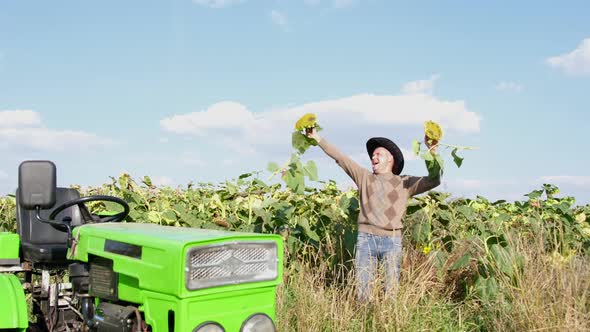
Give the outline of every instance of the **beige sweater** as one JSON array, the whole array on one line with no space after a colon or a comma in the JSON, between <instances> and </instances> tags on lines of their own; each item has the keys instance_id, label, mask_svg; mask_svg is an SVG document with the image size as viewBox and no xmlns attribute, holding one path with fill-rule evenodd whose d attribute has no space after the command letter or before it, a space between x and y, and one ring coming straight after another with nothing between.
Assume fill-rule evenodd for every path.
<instances>
[{"instance_id":1,"label":"beige sweater","mask_svg":"<svg viewBox=\"0 0 590 332\"><path fill-rule=\"evenodd\" d=\"M358 231L383 236L401 235L402 219L406 213L407 203L410 197L423 193L434 188L440 184L440 177L432 178L427 176L421 177L403 175L399 176L392 173L382 174L375 174L362 167L340 151L333 145L322 138L319 145L352 179L358 187L360 199L360 211L358 217Z\"/></svg>"}]
</instances>

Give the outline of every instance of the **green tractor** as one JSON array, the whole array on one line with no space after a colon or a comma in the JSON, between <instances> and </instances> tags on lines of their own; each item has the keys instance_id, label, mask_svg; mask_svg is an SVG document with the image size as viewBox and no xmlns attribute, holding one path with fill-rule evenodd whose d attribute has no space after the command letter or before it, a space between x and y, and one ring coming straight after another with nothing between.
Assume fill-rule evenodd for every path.
<instances>
[{"instance_id":1,"label":"green tractor","mask_svg":"<svg viewBox=\"0 0 590 332\"><path fill-rule=\"evenodd\" d=\"M0 233L0 330L15 331L134 331L177 332L258 332L275 331L276 294L283 275L283 241L279 235L220 231L123 222L130 210L125 200L111 196L81 196L76 189L56 187L56 168L53 162L34 160L21 162L16 197L17 233ZM108 201L121 205L122 211L106 215L91 214L85 204L94 201Z\"/></svg>"}]
</instances>

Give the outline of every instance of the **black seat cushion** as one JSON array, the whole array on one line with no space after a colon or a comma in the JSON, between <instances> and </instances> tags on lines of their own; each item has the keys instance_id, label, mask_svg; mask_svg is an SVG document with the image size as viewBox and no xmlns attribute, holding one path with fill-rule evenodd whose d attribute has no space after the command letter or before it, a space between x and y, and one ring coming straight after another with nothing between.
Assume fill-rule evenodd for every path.
<instances>
[{"instance_id":1,"label":"black seat cushion","mask_svg":"<svg viewBox=\"0 0 590 332\"><path fill-rule=\"evenodd\" d=\"M37 219L35 210L27 210L20 207L18 200L18 188L17 191L17 229L21 239L22 251L22 255L24 260L35 263L61 263L66 262L67 244L67 232L56 227L42 222ZM55 205L48 209L40 210L40 217L47 219L53 210L57 207L66 202L80 197L77 190L69 188L57 188ZM82 224L82 220L79 208L75 205L58 214L54 220L59 221L66 217L71 217L71 226L77 226Z\"/></svg>"}]
</instances>

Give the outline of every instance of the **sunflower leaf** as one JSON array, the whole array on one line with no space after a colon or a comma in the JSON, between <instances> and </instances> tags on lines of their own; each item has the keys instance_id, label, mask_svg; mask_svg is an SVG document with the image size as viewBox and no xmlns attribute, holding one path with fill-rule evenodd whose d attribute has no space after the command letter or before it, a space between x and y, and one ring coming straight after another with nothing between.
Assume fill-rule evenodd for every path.
<instances>
[{"instance_id":1,"label":"sunflower leaf","mask_svg":"<svg viewBox=\"0 0 590 332\"><path fill-rule=\"evenodd\" d=\"M458 148L456 148L452 150L451 154L455 163L458 166L456 167L461 167L462 163L464 159L464 158L459 157L457 154Z\"/></svg>"}]
</instances>

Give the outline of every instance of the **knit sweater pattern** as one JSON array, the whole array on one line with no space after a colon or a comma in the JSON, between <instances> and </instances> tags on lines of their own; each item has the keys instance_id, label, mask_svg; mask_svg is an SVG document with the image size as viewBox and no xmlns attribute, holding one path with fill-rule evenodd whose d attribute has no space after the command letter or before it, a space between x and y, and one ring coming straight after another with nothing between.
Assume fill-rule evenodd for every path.
<instances>
[{"instance_id":1,"label":"knit sweater pattern","mask_svg":"<svg viewBox=\"0 0 590 332\"><path fill-rule=\"evenodd\" d=\"M403 227L402 220L406 213L408 200L413 196L423 193L440 185L440 177L396 175L392 173L376 174L361 166L324 139L320 139L319 145L327 155L331 157L350 177L358 187L360 202L360 209L358 217L358 231L381 236L399 236Z\"/></svg>"}]
</instances>

